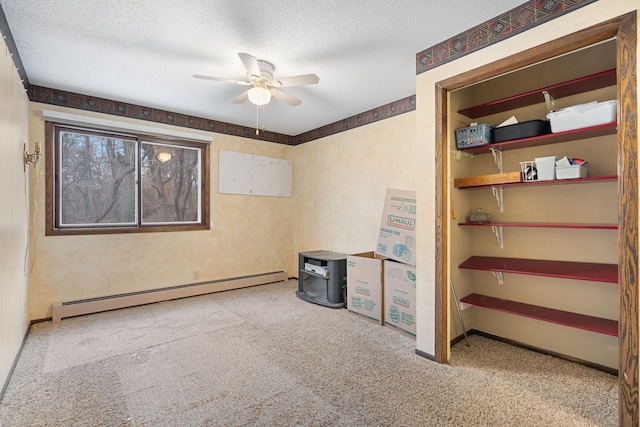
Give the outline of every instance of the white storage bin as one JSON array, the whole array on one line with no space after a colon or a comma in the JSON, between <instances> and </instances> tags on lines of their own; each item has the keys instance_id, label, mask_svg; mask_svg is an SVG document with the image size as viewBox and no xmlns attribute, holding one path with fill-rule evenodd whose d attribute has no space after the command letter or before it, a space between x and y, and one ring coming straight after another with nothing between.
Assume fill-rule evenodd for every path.
<instances>
[{"instance_id":1,"label":"white storage bin","mask_svg":"<svg viewBox=\"0 0 640 427\"><path fill-rule=\"evenodd\" d=\"M551 129L553 133L561 132L615 122L616 118L617 100L602 102L594 102L573 106L549 113L546 117L550 120Z\"/></svg>"},{"instance_id":2,"label":"white storage bin","mask_svg":"<svg viewBox=\"0 0 640 427\"><path fill-rule=\"evenodd\" d=\"M588 176L588 172L587 168L581 165L570 165L572 166L556 167L556 178L560 180L561 179L568 179L585 178Z\"/></svg>"},{"instance_id":3,"label":"white storage bin","mask_svg":"<svg viewBox=\"0 0 640 427\"><path fill-rule=\"evenodd\" d=\"M549 156L545 157L535 158L535 162L537 171L537 178L539 181L546 180L555 180L555 168L556 156Z\"/></svg>"}]
</instances>

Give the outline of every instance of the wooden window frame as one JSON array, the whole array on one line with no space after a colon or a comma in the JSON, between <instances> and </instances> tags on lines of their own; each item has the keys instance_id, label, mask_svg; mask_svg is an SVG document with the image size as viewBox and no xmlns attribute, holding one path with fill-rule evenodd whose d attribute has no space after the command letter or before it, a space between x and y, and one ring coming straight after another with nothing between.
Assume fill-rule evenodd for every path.
<instances>
[{"instance_id":1,"label":"wooden window frame","mask_svg":"<svg viewBox=\"0 0 640 427\"><path fill-rule=\"evenodd\" d=\"M45 232L46 236L137 233L191 231L206 230L210 229L210 190L209 179L210 175L209 148L210 144L183 139L162 137L134 132L121 132L82 126L70 125L48 121L45 124L45 175L46 219ZM160 143L201 149L200 180L200 221L186 224L143 224L142 219L140 190L138 188L138 212L135 225L102 226L94 227L72 227L68 226L58 227L56 219L56 206L60 203L57 199L56 180L59 167L55 149L56 129L75 129L103 135L124 136L137 140L139 144L148 143ZM138 163L138 175L141 167Z\"/></svg>"}]
</instances>

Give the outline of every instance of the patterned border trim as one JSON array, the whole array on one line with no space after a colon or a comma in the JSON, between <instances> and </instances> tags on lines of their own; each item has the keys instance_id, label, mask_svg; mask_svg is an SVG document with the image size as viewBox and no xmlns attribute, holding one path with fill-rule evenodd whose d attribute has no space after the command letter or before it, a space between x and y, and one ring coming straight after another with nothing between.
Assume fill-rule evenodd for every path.
<instances>
[{"instance_id":1,"label":"patterned border trim","mask_svg":"<svg viewBox=\"0 0 640 427\"><path fill-rule=\"evenodd\" d=\"M531 0L526 3L482 24L418 53L416 57L416 75L444 64L525 31L589 4L593 3L599 0Z\"/></svg>"},{"instance_id":2,"label":"patterned border trim","mask_svg":"<svg viewBox=\"0 0 640 427\"><path fill-rule=\"evenodd\" d=\"M102 113L153 122L179 126L187 128L207 131L288 145L291 145L291 136L273 132L266 131L256 135L255 128L242 126L163 110L96 97L32 85L28 89L29 100L36 102Z\"/></svg>"},{"instance_id":3,"label":"patterned border trim","mask_svg":"<svg viewBox=\"0 0 640 427\"><path fill-rule=\"evenodd\" d=\"M416 110L416 96L412 95L408 97L376 108L365 112L298 135L293 138L293 145L297 145L334 134L349 130L408 112Z\"/></svg>"},{"instance_id":4,"label":"patterned border trim","mask_svg":"<svg viewBox=\"0 0 640 427\"><path fill-rule=\"evenodd\" d=\"M3 37L8 50L12 57L13 62L20 77L24 88L27 91L30 85L28 78L20 57L7 20L2 6L0 4L0 32Z\"/></svg>"},{"instance_id":5,"label":"patterned border trim","mask_svg":"<svg viewBox=\"0 0 640 427\"><path fill-rule=\"evenodd\" d=\"M125 117L207 131L288 145L296 145L392 117L396 115L415 110L415 95L382 106L302 134L295 136L266 131L256 135L255 129L243 126L152 108L54 89L31 85L28 91L29 99L36 102Z\"/></svg>"}]
</instances>

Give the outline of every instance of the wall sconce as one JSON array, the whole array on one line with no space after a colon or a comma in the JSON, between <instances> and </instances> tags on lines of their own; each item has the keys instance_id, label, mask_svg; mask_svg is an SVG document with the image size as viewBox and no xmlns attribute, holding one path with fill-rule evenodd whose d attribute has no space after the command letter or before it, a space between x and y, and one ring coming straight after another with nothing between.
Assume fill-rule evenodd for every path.
<instances>
[{"instance_id":1,"label":"wall sconce","mask_svg":"<svg viewBox=\"0 0 640 427\"><path fill-rule=\"evenodd\" d=\"M33 153L28 153L26 144L24 144L24 150L23 154L24 168L26 171L26 166L31 163L37 170L38 166L37 163L38 163L40 155L40 147L39 142L35 141L35 152Z\"/></svg>"}]
</instances>

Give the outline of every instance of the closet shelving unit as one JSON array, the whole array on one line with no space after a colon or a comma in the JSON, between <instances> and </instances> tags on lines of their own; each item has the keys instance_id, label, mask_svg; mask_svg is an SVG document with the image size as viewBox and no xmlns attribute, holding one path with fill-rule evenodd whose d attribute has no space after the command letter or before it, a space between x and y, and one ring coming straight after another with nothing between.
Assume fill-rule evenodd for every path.
<instances>
[{"instance_id":1,"label":"closet shelving unit","mask_svg":"<svg viewBox=\"0 0 640 427\"><path fill-rule=\"evenodd\" d=\"M550 186L552 185L575 184L583 184L601 181L617 181L617 175L604 175L602 176L590 177L586 178L574 179L552 180L544 181L516 182L497 184L486 184L474 186L462 186L456 187L462 189L476 189L496 187L501 187L505 188L514 187Z\"/></svg>"},{"instance_id":2,"label":"closet shelving unit","mask_svg":"<svg viewBox=\"0 0 640 427\"><path fill-rule=\"evenodd\" d=\"M465 297L461 301L468 304L543 321L557 324L616 337L618 336L618 325L617 321L554 309L523 303L501 299L473 293Z\"/></svg>"},{"instance_id":3,"label":"closet shelving unit","mask_svg":"<svg viewBox=\"0 0 640 427\"><path fill-rule=\"evenodd\" d=\"M615 134L617 131L617 124L614 122L607 124L563 132L549 134L516 140L505 141L482 146L470 147L461 149L460 151L475 154L489 153L491 148L502 151L532 147L584 139L595 137Z\"/></svg>"},{"instance_id":4,"label":"closet shelving unit","mask_svg":"<svg viewBox=\"0 0 640 427\"><path fill-rule=\"evenodd\" d=\"M618 284L618 264L559 261L553 260L479 256L473 255L458 265L460 269L487 271L492 273L501 285L503 273L599 282ZM472 119L480 118L540 103L542 98L541 93L547 93L547 106L557 98L580 94L616 85L616 69L610 69L575 79L517 94L486 103L458 110L460 114ZM466 304L598 333L618 337L618 321L493 297L472 292L459 301ZM482 154L497 151L513 150L582 140L616 134L617 127L615 122L597 126L480 146L464 148L459 151L474 154ZM618 225L611 223L590 223L497 221L489 223L479 223L459 222L460 227L492 227L502 248L502 227L531 228L617 230ZM617 175L605 175L579 179L524 182L482 185L458 186L458 190L493 189L499 189L501 194L503 189L564 185L587 185L595 183L617 181Z\"/></svg>"},{"instance_id":5,"label":"closet shelving unit","mask_svg":"<svg viewBox=\"0 0 640 427\"><path fill-rule=\"evenodd\" d=\"M472 119L510 110L529 105L535 104L539 102L541 93L546 92L553 98L560 98L616 85L616 70L614 68L556 84L517 94L490 102L462 109L457 112Z\"/></svg>"}]
</instances>

